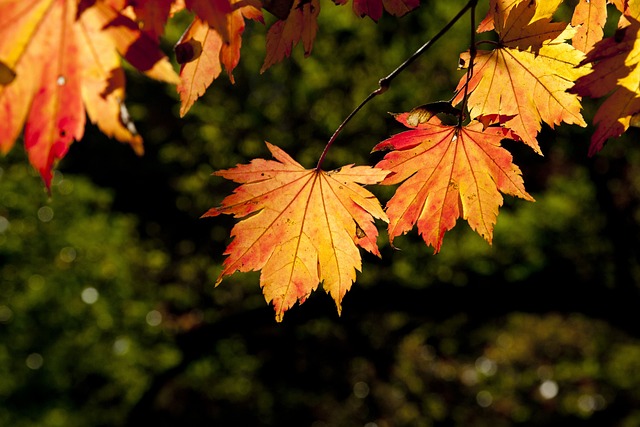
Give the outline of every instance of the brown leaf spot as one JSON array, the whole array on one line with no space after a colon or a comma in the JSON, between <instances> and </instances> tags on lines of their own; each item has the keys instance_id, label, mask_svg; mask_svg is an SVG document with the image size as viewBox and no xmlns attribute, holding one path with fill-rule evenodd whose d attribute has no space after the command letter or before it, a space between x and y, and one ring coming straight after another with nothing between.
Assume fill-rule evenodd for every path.
<instances>
[{"instance_id":1,"label":"brown leaf spot","mask_svg":"<svg viewBox=\"0 0 640 427\"><path fill-rule=\"evenodd\" d=\"M176 59L179 64L184 64L196 60L202 53L202 43L199 41L194 39L190 39L175 46L174 50L176 55Z\"/></svg>"},{"instance_id":2,"label":"brown leaf spot","mask_svg":"<svg viewBox=\"0 0 640 427\"><path fill-rule=\"evenodd\" d=\"M15 79L16 75L15 71L12 69L7 65L1 61L0 62L0 85L7 85L13 81Z\"/></svg>"}]
</instances>

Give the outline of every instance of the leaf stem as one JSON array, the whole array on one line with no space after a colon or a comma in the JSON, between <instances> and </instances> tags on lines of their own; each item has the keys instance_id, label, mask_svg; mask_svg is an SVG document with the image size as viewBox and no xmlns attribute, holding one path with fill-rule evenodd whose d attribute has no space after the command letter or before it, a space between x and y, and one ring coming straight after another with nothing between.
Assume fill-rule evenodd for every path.
<instances>
[{"instance_id":1,"label":"leaf stem","mask_svg":"<svg viewBox=\"0 0 640 427\"><path fill-rule=\"evenodd\" d=\"M469 82L473 76L473 67L475 60L477 52L475 41L476 28L475 21L475 10L476 4L471 5L471 10L470 14L471 18L470 27L470 47L469 52L470 56L467 71L466 81L464 87L464 93L460 110L459 118L458 123L458 127L462 127L463 122L465 117L465 110L467 106Z\"/></svg>"},{"instance_id":2,"label":"leaf stem","mask_svg":"<svg viewBox=\"0 0 640 427\"><path fill-rule=\"evenodd\" d=\"M346 125L353 117L357 113L370 101L377 96L382 94L388 90L392 81L421 55L425 52L439 39L448 32L463 15L471 8L475 15L475 9L478 0L469 0L467 3L438 33L425 43L405 61L388 75L379 80L379 87L368 95L346 118L339 126L333 134L326 145L318 161L316 168L318 170L320 169L329 149L333 144L337 137ZM475 32L475 25L471 30ZM472 16L472 23L474 19Z\"/></svg>"}]
</instances>

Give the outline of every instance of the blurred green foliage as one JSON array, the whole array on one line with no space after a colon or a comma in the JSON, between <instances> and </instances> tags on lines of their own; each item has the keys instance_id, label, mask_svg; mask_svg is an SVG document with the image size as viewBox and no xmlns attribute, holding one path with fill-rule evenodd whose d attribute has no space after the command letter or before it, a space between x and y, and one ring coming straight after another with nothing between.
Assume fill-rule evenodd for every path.
<instances>
[{"instance_id":1,"label":"blurred green foliage","mask_svg":"<svg viewBox=\"0 0 640 427\"><path fill-rule=\"evenodd\" d=\"M249 22L233 86L222 75L184 118L179 119L176 91L130 72L127 104L147 147L142 159L89 126L85 140L74 145L59 166L49 198L18 146L0 162L0 426L169 426L184 425L417 426L600 425L634 426L640 424L640 321L638 313L640 171L635 128L592 160L585 157L591 128L562 127L543 130L540 139L545 158L517 144L505 143L515 155L535 204L507 198L498 218L493 245L488 245L463 222L446 235L442 251L434 257L415 232L396 239L401 251L391 249L381 230L382 260L365 254L363 271L344 301L342 318L337 316L331 299L319 290L277 324L259 289L257 273L233 275L214 288L234 218L198 219L235 187L210 173L267 155L264 139L283 148L308 168L313 165L338 124L396 67L443 26L464 2L430 2L402 19L385 16L378 24L355 17L348 7L322 2L318 38L309 59L297 48L291 58L258 75L264 55L265 27ZM449 98L462 72L456 70L458 52L467 49L469 20L465 18L399 77L388 92L367 105L344 130L326 160L327 169L347 163L372 164L378 159L368 152L379 141L402 129L387 112L406 111L422 103ZM188 14L180 14L166 31L167 50L189 22ZM373 187L384 203L394 188ZM585 116L592 117L596 103L586 102ZM477 23L488 6L480 1Z\"/></svg>"}]
</instances>

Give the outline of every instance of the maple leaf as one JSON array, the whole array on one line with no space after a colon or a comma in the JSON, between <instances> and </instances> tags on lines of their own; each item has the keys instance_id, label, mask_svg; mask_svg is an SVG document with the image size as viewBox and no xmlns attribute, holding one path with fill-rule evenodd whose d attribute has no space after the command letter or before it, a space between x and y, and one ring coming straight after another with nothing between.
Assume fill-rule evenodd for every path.
<instances>
[{"instance_id":1,"label":"maple leaf","mask_svg":"<svg viewBox=\"0 0 640 427\"><path fill-rule=\"evenodd\" d=\"M490 6L486 16L479 25L477 31L482 32L493 30L504 21L514 7L524 2L532 2L529 0L490 0ZM530 21L532 22L542 19L550 19L563 0L547 0L537 2L534 14Z\"/></svg>"},{"instance_id":2,"label":"maple leaf","mask_svg":"<svg viewBox=\"0 0 640 427\"><path fill-rule=\"evenodd\" d=\"M150 36L152 39L157 40L163 33L169 18L172 12L173 0L127 0L126 3L132 7L134 12L136 22L138 22L140 29Z\"/></svg>"},{"instance_id":3,"label":"maple leaf","mask_svg":"<svg viewBox=\"0 0 640 427\"><path fill-rule=\"evenodd\" d=\"M503 139L516 137L512 132L502 127L485 127L481 122L473 122L464 127L450 126L431 121L414 125L408 112L396 116L396 120L412 129L393 136L375 146L373 151L392 150L375 167L392 172L380 183L384 185L401 184L386 205L386 211L389 217L388 233L392 244L395 237L407 233L417 224L418 230L427 245L434 247L435 254L440 250L445 232L453 228L458 218L467 220L471 228L491 243L499 207L504 203L500 192L533 201L532 197L525 191L520 169L513 163L511 154L499 144Z\"/></svg>"},{"instance_id":4,"label":"maple leaf","mask_svg":"<svg viewBox=\"0 0 640 427\"><path fill-rule=\"evenodd\" d=\"M266 144L276 160L255 159L248 164L213 173L242 184L229 196L224 199L220 207L210 209L203 217L231 214L242 219L231 231L232 240L225 252L224 268L216 283L237 271L261 270L260 281L266 301L273 304L277 321L281 321L285 312L297 302L302 303L319 284L334 298L340 314L342 299L355 280L356 270L361 271L361 259L357 245L378 256L376 218L387 221L387 217L376 198L359 184L375 184L381 181L389 172L370 167L349 165L330 172L314 169L305 169L282 150L271 144Z\"/></svg>"},{"instance_id":5,"label":"maple leaf","mask_svg":"<svg viewBox=\"0 0 640 427\"><path fill-rule=\"evenodd\" d=\"M491 51L478 50L473 66L473 76L468 82L465 74L461 79L457 88L458 93L453 104L461 102L464 95L464 87L467 83L469 95L467 104L471 118L492 114L514 117L504 125L512 130L527 144L540 154L536 138L543 121L552 127L561 123L587 125L581 114L581 102L577 95L565 92L575 80L588 72L588 67L578 67L585 55L564 41L572 37L575 30L566 24L550 22L549 9L545 8L540 19L536 19L537 5L547 3L531 1L509 3L499 0L494 0L491 15L499 40L495 49ZM461 55L462 62L467 66L471 55L467 52ZM512 8L504 5L516 3ZM485 21L483 28L488 28Z\"/></svg>"},{"instance_id":6,"label":"maple leaf","mask_svg":"<svg viewBox=\"0 0 640 427\"><path fill-rule=\"evenodd\" d=\"M232 72L239 62L242 37L245 26L245 17L261 21L263 16L259 10L252 6L236 7L228 16L229 22L228 28L230 40L225 42L223 36L206 22L196 16L175 46L177 60L181 64L180 73L181 81L177 88L181 101L180 116L184 116L194 103L220 74L224 65L232 83L234 82Z\"/></svg>"},{"instance_id":7,"label":"maple leaf","mask_svg":"<svg viewBox=\"0 0 640 427\"><path fill-rule=\"evenodd\" d=\"M605 24L607 19L607 11L606 6L607 0L581 0L575 7L571 22L572 26L577 27L576 32L572 40L572 44L575 48L580 50L585 53L591 50L596 42L600 41L603 37Z\"/></svg>"},{"instance_id":8,"label":"maple leaf","mask_svg":"<svg viewBox=\"0 0 640 427\"><path fill-rule=\"evenodd\" d=\"M39 171L47 187L49 187L54 163L65 155L72 142L83 137L86 114L107 135L129 143L140 153L142 140L128 120L124 103L124 77L117 52L148 76L176 84L178 78L167 59L153 40L142 34L135 23L101 1L47 0L0 0L0 62L16 76L0 87L0 111L4 115L0 125L0 149L5 153L10 150L23 127L25 144L31 164Z\"/></svg>"},{"instance_id":9,"label":"maple leaf","mask_svg":"<svg viewBox=\"0 0 640 427\"><path fill-rule=\"evenodd\" d=\"M597 128L592 137L588 155L594 155L602 148L607 139L620 136L631 126L638 126L640 111L638 104L637 93L640 87L638 75L638 64L640 60L637 43L640 14L640 0L610 0L622 14L620 17L615 35L596 44L593 50L589 52L583 63L593 65L593 72L579 79L569 92L596 98L610 95L600 107L594 118Z\"/></svg>"},{"instance_id":10,"label":"maple leaf","mask_svg":"<svg viewBox=\"0 0 640 427\"><path fill-rule=\"evenodd\" d=\"M305 54L308 57L311 53L318 27L317 18L320 12L319 0L295 0L292 5L286 20L278 20L271 25L267 33L266 40L266 56L260 71L262 73L273 65L290 56L292 50L301 40L302 42Z\"/></svg>"},{"instance_id":11,"label":"maple leaf","mask_svg":"<svg viewBox=\"0 0 640 427\"><path fill-rule=\"evenodd\" d=\"M353 0L353 10L356 15L360 17L369 16L373 21L377 22L382 16L384 9L391 15L399 17L404 15L420 5L420 0ZM335 2L338 4L343 4L347 2L347 0Z\"/></svg>"},{"instance_id":12,"label":"maple leaf","mask_svg":"<svg viewBox=\"0 0 640 427\"><path fill-rule=\"evenodd\" d=\"M640 29L640 22L632 16L640 14L640 7L637 2L633 2L627 11L630 15L624 15L614 36L604 39L596 44L586 57L583 63L593 63L593 71L589 74L578 79L570 92L595 98L607 96L606 100L601 104L593 119L597 127L591 138L589 153L590 157L598 152L609 138L618 137L624 133L640 112L640 98L638 94L640 87L640 40L638 36Z\"/></svg>"},{"instance_id":13,"label":"maple leaf","mask_svg":"<svg viewBox=\"0 0 640 427\"><path fill-rule=\"evenodd\" d=\"M222 38L224 42L229 42L231 38L230 17L232 10L232 8L230 0L185 0L185 6L193 12L204 21L208 23Z\"/></svg>"}]
</instances>

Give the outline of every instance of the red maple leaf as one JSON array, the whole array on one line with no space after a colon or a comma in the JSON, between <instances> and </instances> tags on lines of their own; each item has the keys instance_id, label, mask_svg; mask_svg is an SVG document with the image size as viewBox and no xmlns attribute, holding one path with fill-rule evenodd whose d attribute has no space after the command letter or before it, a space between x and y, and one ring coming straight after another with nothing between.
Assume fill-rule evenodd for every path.
<instances>
[{"instance_id":1,"label":"red maple leaf","mask_svg":"<svg viewBox=\"0 0 640 427\"><path fill-rule=\"evenodd\" d=\"M4 68L12 71L12 79L6 79L0 87L0 111L4 117L0 124L0 149L5 153L10 150L24 125L24 139L30 162L40 173L48 188L50 184L53 164L65 155L72 142L82 139L86 114L105 134L129 143L140 153L142 140L128 121L124 104L124 75L121 68L119 52L133 65L151 77L174 83L179 79L156 42L140 31L136 23L102 1L81 2L79 7L77 0L3 0L0 4L0 62Z\"/></svg>"},{"instance_id":2,"label":"red maple leaf","mask_svg":"<svg viewBox=\"0 0 640 427\"><path fill-rule=\"evenodd\" d=\"M392 172L380 183L386 185L402 183L385 206L389 219L389 236L392 244L395 237L406 233L417 224L418 230L427 245L434 247L436 253L440 250L445 232L453 228L458 218L466 219L473 229L490 243L499 208L504 203L500 192L533 201L532 197L525 191L520 169L513 163L511 154L499 144L503 139L516 137L512 132L502 127L485 127L481 122L475 122L463 127L445 125L431 121L424 123L416 123L408 112L396 116L396 120L413 129L396 135L376 145L373 151L392 150L375 167Z\"/></svg>"},{"instance_id":3,"label":"red maple leaf","mask_svg":"<svg viewBox=\"0 0 640 427\"><path fill-rule=\"evenodd\" d=\"M283 20L279 20L272 24L267 33L266 48L266 56L263 64L261 68L261 73L290 55L293 48L301 41L304 48L305 56L310 56L318 28L317 19L320 12L320 5L318 0L295 0L292 5L287 18Z\"/></svg>"}]
</instances>

